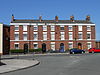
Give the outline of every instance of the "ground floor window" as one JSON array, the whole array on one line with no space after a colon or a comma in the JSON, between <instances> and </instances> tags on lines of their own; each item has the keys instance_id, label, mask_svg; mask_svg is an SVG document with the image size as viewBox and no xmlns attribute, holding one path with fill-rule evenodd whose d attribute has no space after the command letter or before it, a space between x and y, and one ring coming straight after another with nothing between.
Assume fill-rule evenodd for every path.
<instances>
[{"instance_id":1,"label":"ground floor window","mask_svg":"<svg viewBox=\"0 0 100 75\"><path fill-rule=\"evenodd\" d=\"M14 45L15 49L19 49L19 43L15 43Z\"/></svg>"},{"instance_id":2,"label":"ground floor window","mask_svg":"<svg viewBox=\"0 0 100 75\"><path fill-rule=\"evenodd\" d=\"M91 42L87 42L87 48L90 49L91 47Z\"/></svg>"},{"instance_id":3,"label":"ground floor window","mask_svg":"<svg viewBox=\"0 0 100 75\"><path fill-rule=\"evenodd\" d=\"M51 48L54 52L55 50L55 42L51 42Z\"/></svg>"},{"instance_id":4,"label":"ground floor window","mask_svg":"<svg viewBox=\"0 0 100 75\"><path fill-rule=\"evenodd\" d=\"M38 49L38 43L34 43L34 49Z\"/></svg>"},{"instance_id":5,"label":"ground floor window","mask_svg":"<svg viewBox=\"0 0 100 75\"><path fill-rule=\"evenodd\" d=\"M73 44L74 43L70 42L68 44L69 49L73 48Z\"/></svg>"}]
</instances>

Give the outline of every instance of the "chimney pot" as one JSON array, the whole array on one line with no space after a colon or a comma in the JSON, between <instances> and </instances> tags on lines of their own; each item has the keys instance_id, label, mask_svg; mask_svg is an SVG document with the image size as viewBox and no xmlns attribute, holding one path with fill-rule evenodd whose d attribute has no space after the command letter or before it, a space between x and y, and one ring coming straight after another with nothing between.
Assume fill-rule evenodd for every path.
<instances>
[{"instance_id":1,"label":"chimney pot","mask_svg":"<svg viewBox=\"0 0 100 75\"><path fill-rule=\"evenodd\" d=\"M72 16L74 15L70 16L70 20L73 21L74 21L74 16Z\"/></svg>"},{"instance_id":2,"label":"chimney pot","mask_svg":"<svg viewBox=\"0 0 100 75\"><path fill-rule=\"evenodd\" d=\"M14 20L14 15L12 13L12 18L11 22L15 21Z\"/></svg>"},{"instance_id":3,"label":"chimney pot","mask_svg":"<svg viewBox=\"0 0 100 75\"><path fill-rule=\"evenodd\" d=\"M40 23L42 20L42 16L39 16Z\"/></svg>"},{"instance_id":4,"label":"chimney pot","mask_svg":"<svg viewBox=\"0 0 100 75\"><path fill-rule=\"evenodd\" d=\"M88 14L86 17L86 21L90 21L90 16Z\"/></svg>"},{"instance_id":5,"label":"chimney pot","mask_svg":"<svg viewBox=\"0 0 100 75\"><path fill-rule=\"evenodd\" d=\"M58 16L55 16L55 21L58 22Z\"/></svg>"}]
</instances>

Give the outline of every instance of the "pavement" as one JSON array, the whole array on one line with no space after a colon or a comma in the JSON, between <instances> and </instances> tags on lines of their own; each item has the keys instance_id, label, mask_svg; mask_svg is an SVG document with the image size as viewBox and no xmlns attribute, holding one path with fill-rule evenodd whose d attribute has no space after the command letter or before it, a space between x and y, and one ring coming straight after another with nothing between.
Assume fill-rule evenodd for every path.
<instances>
[{"instance_id":1,"label":"pavement","mask_svg":"<svg viewBox=\"0 0 100 75\"><path fill-rule=\"evenodd\" d=\"M32 59L34 60L31 60L19 59L11 58L11 55L10 57L6 56L1 56L3 57L1 61L3 63L7 65L4 65L0 66L0 74L11 72L18 70L24 69L38 65L40 62L36 60Z\"/></svg>"},{"instance_id":2,"label":"pavement","mask_svg":"<svg viewBox=\"0 0 100 75\"><path fill-rule=\"evenodd\" d=\"M34 60L30 59L32 60L25 59L21 59L18 57L23 56L46 56L59 55L67 55L70 53L46 53L42 54L21 54L7 55L2 55L1 58L2 59L1 62L7 65L4 65L0 66L0 74L11 72L18 70L25 69L31 67L32 67L39 64L40 62L37 60L32 59Z\"/></svg>"}]
</instances>

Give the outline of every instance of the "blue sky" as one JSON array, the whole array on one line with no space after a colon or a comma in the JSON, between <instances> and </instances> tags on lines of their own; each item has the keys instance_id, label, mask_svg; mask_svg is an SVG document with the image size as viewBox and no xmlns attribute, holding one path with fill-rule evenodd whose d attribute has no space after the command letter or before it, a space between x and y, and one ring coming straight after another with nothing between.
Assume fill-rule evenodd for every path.
<instances>
[{"instance_id":1,"label":"blue sky","mask_svg":"<svg viewBox=\"0 0 100 75\"><path fill-rule=\"evenodd\" d=\"M5 24L9 24L11 20L11 15L14 14L15 18L18 19L30 19L35 18L33 19L38 19L38 18L41 14L43 17L43 19L54 19L54 18L56 15L59 16L59 19L63 20L67 19L68 20L72 14L73 15L74 15L76 20L81 19L85 20L86 15L90 15L91 17L91 21L96 24L96 39L99 40L100 36L100 24L99 26L100 22L99 23L100 15L100 0L0 0L0 22L4 23Z\"/></svg>"}]
</instances>

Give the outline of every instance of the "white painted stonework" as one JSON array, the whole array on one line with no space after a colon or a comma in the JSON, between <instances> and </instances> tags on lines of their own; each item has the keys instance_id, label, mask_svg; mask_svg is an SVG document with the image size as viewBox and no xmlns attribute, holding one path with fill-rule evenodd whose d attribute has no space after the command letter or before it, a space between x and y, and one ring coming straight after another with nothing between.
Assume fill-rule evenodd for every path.
<instances>
[{"instance_id":1,"label":"white painted stonework","mask_svg":"<svg viewBox=\"0 0 100 75\"><path fill-rule=\"evenodd\" d=\"M0 52L2 55L3 49L3 24L0 24Z\"/></svg>"}]
</instances>

